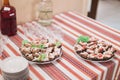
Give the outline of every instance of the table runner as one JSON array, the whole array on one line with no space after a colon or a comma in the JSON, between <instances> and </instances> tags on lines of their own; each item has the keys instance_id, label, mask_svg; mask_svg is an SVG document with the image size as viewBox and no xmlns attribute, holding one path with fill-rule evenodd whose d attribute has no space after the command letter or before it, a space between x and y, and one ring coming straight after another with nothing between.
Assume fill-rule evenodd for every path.
<instances>
[{"instance_id":1,"label":"table runner","mask_svg":"<svg viewBox=\"0 0 120 80\"><path fill-rule=\"evenodd\" d=\"M72 80L70 79L75 80L119 80L120 78L120 63L119 65L120 57L120 31L117 30L105 25L98 22L94 20L84 16L78 14L73 12L63 12L65 13L61 13L54 16L53 24L50 26L59 27L61 28L64 35L63 36L63 40L61 40L61 41L63 45L63 54L61 59L57 61L50 64L42 65L29 65L30 73L29 80ZM78 58L74 53L73 45L74 45L77 38L77 37L81 35L84 35L93 36L97 38L108 42L114 46L117 50L117 52L112 60L108 62L95 62L85 61L81 59ZM20 25L18 25L18 31L17 35L13 36L14 37L9 37L8 42L8 43L5 47L3 52L7 57L10 56L20 56L21 52L20 54L19 48L23 39L27 39L28 41L28 37L25 36L21 27L30 26L39 26L39 24L37 22L33 21Z\"/></svg>"}]
</instances>

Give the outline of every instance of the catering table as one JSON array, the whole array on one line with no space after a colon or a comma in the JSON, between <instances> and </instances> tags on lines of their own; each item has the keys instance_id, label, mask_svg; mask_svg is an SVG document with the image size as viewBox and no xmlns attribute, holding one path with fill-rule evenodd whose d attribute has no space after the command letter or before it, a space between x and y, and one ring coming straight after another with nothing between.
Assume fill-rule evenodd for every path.
<instances>
[{"instance_id":1,"label":"catering table","mask_svg":"<svg viewBox=\"0 0 120 80\"><path fill-rule=\"evenodd\" d=\"M63 45L63 54L61 59L56 61L49 64L33 64L35 65L29 64L30 75L29 76L29 80L120 80L120 31L112 28L94 20L76 13L72 12L64 12L54 16L53 22L51 26L58 27L60 27L62 30L62 35L63 39L61 39L61 41ZM108 42L114 46L117 50L116 54L115 52L115 56L111 61L105 62L98 62L86 61L82 59L79 59L74 53L73 45L74 45L77 38L77 37L81 35L84 35L93 36L97 38ZM18 30L17 35L13 36L8 38L8 42L5 47L3 52L6 57L11 56L20 56L21 52L20 54L19 48L21 45L22 40L29 38L27 37L23 34L23 30L20 28L24 26L24 24L20 24L22 25L18 25ZM30 21L32 22L26 22L28 23L27 26L31 25L34 26L38 25L38 23L34 21ZM1 57L0 59L2 60L3 58Z\"/></svg>"}]
</instances>

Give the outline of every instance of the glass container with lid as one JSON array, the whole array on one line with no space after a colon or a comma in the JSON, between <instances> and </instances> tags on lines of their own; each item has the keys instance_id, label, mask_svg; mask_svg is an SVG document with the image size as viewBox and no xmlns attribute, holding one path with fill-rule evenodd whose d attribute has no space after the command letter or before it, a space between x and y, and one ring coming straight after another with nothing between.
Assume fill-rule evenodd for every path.
<instances>
[{"instance_id":1,"label":"glass container with lid","mask_svg":"<svg viewBox=\"0 0 120 80\"><path fill-rule=\"evenodd\" d=\"M53 5L51 0L42 0L40 4L39 5L39 10L38 8L39 13L38 18L38 22L42 25L47 26L51 25L52 21L53 11L53 7L52 9Z\"/></svg>"}]
</instances>

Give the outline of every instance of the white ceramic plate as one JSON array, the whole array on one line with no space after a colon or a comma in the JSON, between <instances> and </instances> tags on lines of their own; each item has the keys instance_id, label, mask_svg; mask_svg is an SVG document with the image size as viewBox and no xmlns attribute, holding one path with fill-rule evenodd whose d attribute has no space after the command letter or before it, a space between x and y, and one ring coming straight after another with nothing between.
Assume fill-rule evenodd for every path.
<instances>
[{"instance_id":1,"label":"white ceramic plate","mask_svg":"<svg viewBox=\"0 0 120 80\"><path fill-rule=\"evenodd\" d=\"M112 60L115 55L108 59L104 60L95 60L87 59L82 57L76 53L75 48L74 51L75 55L79 58L87 61L100 62L107 62ZM73 46L73 48L74 48L74 47Z\"/></svg>"},{"instance_id":2,"label":"white ceramic plate","mask_svg":"<svg viewBox=\"0 0 120 80\"><path fill-rule=\"evenodd\" d=\"M94 60L86 59L82 57L75 52L75 55L80 59L88 61L97 62L107 62L112 60L114 56L109 59L103 60Z\"/></svg>"},{"instance_id":3,"label":"white ceramic plate","mask_svg":"<svg viewBox=\"0 0 120 80\"><path fill-rule=\"evenodd\" d=\"M32 64L48 64L54 62L55 62L55 61L60 59L63 53L62 54L62 49L61 47L61 51L58 58L57 56L55 59L48 61L40 62L42 61L39 62L35 61L37 62L33 61L29 61L31 60L26 59L26 58L23 54L22 56L27 60L28 60L29 63Z\"/></svg>"},{"instance_id":4,"label":"white ceramic plate","mask_svg":"<svg viewBox=\"0 0 120 80\"><path fill-rule=\"evenodd\" d=\"M15 74L20 73L24 71L28 68L28 61L23 58L24 57L17 56L15 57L9 57L3 60L1 63L2 66L1 67L2 71L7 74Z\"/></svg>"}]
</instances>

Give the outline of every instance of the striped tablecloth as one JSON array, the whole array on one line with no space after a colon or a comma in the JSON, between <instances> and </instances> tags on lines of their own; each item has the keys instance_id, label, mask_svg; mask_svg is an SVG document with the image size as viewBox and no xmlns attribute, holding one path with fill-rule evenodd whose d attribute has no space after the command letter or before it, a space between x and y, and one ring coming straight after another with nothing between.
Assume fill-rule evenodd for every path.
<instances>
[{"instance_id":1,"label":"striped tablecloth","mask_svg":"<svg viewBox=\"0 0 120 80\"><path fill-rule=\"evenodd\" d=\"M87 17L85 17L76 13L72 12L64 12L66 13L61 13L57 15L54 16L54 18L52 26L61 28L64 35L63 36L63 40L61 41L63 45L63 54L61 59L57 61L50 64L42 65L29 65L30 73L29 80L120 80L120 38L120 31L119 31L107 26L93 20ZM97 38L108 42L112 44L117 50L117 52L112 60L108 62L95 62L85 61L81 59L78 58L74 53L73 46L78 36L81 36L79 35L84 35L93 36ZM22 27L26 26L24 24L22 25L18 25L18 34L12 37L9 37L8 42L8 43L5 47L3 53L7 56L20 56L20 53L19 48L23 39L28 39L23 33L23 32L21 28ZM38 22L37 24L34 20L33 22L28 22L27 26L31 25L34 26L38 26ZM1 57L0 59L2 59ZM1 71L0 73L1 74ZM0 76L1 78L1 75Z\"/></svg>"}]
</instances>

